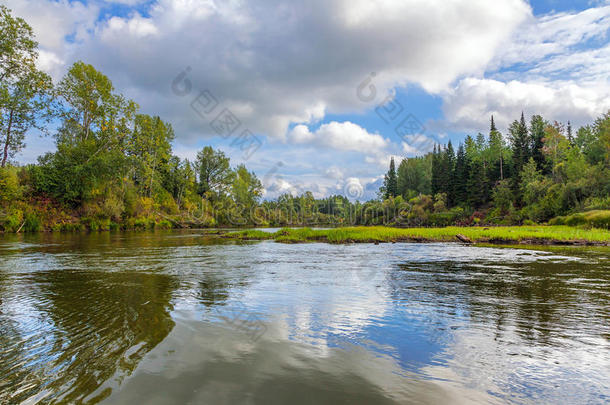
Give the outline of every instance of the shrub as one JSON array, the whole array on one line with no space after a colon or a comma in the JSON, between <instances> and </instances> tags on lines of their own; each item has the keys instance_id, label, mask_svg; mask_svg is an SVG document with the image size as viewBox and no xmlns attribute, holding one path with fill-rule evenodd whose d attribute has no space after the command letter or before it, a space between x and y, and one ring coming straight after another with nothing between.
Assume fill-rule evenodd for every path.
<instances>
[{"instance_id":1,"label":"shrub","mask_svg":"<svg viewBox=\"0 0 610 405\"><path fill-rule=\"evenodd\" d=\"M27 212L24 219L24 224L22 230L25 232L39 232L42 228L42 222L41 220L36 213L32 212Z\"/></svg>"},{"instance_id":2,"label":"shrub","mask_svg":"<svg viewBox=\"0 0 610 405\"><path fill-rule=\"evenodd\" d=\"M16 232L22 224L24 219L24 215L22 211L17 209L13 209L3 218L1 224L3 231L8 232Z\"/></svg>"},{"instance_id":3,"label":"shrub","mask_svg":"<svg viewBox=\"0 0 610 405\"><path fill-rule=\"evenodd\" d=\"M596 210L582 213L578 213L567 216L556 217L549 221L549 225L587 226L597 228L610 229L610 210Z\"/></svg>"},{"instance_id":4,"label":"shrub","mask_svg":"<svg viewBox=\"0 0 610 405\"><path fill-rule=\"evenodd\" d=\"M161 229L172 229L173 227L172 223L170 221L166 220L162 220L156 223L156 228Z\"/></svg>"},{"instance_id":5,"label":"shrub","mask_svg":"<svg viewBox=\"0 0 610 405\"><path fill-rule=\"evenodd\" d=\"M0 203L5 202L10 202L15 200L20 197L20 190L17 169L11 166L9 166L4 168L0 168Z\"/></svg>"}]
</instances>

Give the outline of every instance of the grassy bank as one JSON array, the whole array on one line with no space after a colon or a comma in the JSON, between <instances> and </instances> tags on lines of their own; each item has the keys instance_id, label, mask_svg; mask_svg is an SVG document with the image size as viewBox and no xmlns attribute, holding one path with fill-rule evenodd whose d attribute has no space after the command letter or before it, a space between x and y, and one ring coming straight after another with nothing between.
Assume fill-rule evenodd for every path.
<instances>
[{"instance_id":1,"label":"grassy bank","mask_svg":"<svg viewBox=\"0 0 610 405\"><path fill-rule=\"evenodd\" d=\"M578 245L610 245L610 231L601 229L584 229L565 226L515 226L513 227L492 227L488 228L478 227L416 228L360 227L339 228L326 230L315 230L308 228L293 229L285 228L274 233L252 230L228 233L225 237L244 240L273 240L277 242L292 243L313 242L344 243L374 243L397 242L437 242L458 241L458 234L475 243L483 243L506 244L517 243L522 244L567 245L571 244Z\"/></svg>"}]
</instances>

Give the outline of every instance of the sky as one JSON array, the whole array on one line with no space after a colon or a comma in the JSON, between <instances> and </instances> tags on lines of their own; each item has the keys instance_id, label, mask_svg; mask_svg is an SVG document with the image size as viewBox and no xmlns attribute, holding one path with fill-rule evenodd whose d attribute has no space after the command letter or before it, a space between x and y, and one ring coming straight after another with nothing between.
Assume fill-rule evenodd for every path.
<instances>
[{"instance_id":1,"label":"sky","mask_svg":"<svg viewBox=\"0 0 610 405\"><path fill-rule=\"evenodd\" d=\"M311 191L317 197L339 194L364 201L375 197L391 158L397 159L424 154L436 143L461 142L467 134L488 133L491 114L502 133L523 111L527 117L537 113L552 121L571 122L574 128L588 124L610 109L610 0L495 0L310 0L302 2L271 0L0 0L32 25L40 45L39 66L58 82L73 62L83 60L109 76L118 91L140 104L140 112L159 116L173 125L176 135L174 150L178 156L192 160L203 146L210 145L225 152L234 166L243 163L257 174L265 188L265 198ZM33 132L27 135L27 146L17 159L22 163L36 162L37 156L54 149L53 139Z\"/></svg>"}]
</instances>

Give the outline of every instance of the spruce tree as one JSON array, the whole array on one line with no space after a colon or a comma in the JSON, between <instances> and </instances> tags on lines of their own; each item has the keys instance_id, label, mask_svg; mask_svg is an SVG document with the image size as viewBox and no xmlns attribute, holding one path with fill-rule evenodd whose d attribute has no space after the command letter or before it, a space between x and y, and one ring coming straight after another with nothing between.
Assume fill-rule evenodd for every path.
<instances>
[{"instance_id":1,"label":"spruce tree","mask_svg":"<svg viewBox=\"0 0 610 405\"><path fill-rule=\"evenodd\" d=\"M432 195L435 195L440 192L440 183L439 179L440 167L439 155L440 151L440 147L435 144L432 155L432 166L431 187Z\"/></svg>"},{"instance_id":2,"label":"spruce tree","mask_svg":"<svg viewBox=\"0 0 610 405\"><path fill-rule=\"evenodd\" d=\"M530 137L531 156L536 163L538 170L544 171L547 165L545 156L543 152L544 142L543 140L545 135L545 128L547 124L544 120L540 115L535 115L531 117L529 133Z\"/></svg>"},{"instance_id":3,"label":"spruce tree","mask_svg":"<svg viewBox=\"0 0 610 405\"><path fill-rule=\"evenodd\" d=\"M454 201L454 205L460 205L465 203L467 199L467 190L466 188L468 177L466 157L464 149L464 146L460 143L457 154L454 172L453 173Z\"/></svg>"},{"instance_id":4,"label":"spruce tree","mask_svg":"<svg viewBox=\"0 0 610 405\"><path fill-rule=\"evenodd\" d=\"M453 180L454 180L453 175L455 163L455 155L453 147L451 141L449 141L443 155L443 166L442 180L443 186L441 192L447 194L447 206L450 207L453 205L455 198Z\"/></svg>"},{"instance_id":5,"label":"spruce tree","mask_svg":"<svg viewBox=\"0 0 610 405\"><path fill-rule=\"evenodd\" d=\"M501 134L497 129L495 125L493 116L492 115L488 145L489 149L490 165L491 166L489 171L490 175L490 181L494 184L498 181L504 179L505 174L504 165L505 165L504 158L504 142Z\"/></svg>"},{"instance_id":6,"label":"spruce tree","mask_svg":"<svg viewBox=\"0 0 610 405\"><path fill-rule=\"evenodd\" d=\"M394 158L392 156L390 163L390 167L388 172L385 178L385 198L396 197L398 193L398 184L396 171L395 166Z\"/></svg>"}]
</instances>

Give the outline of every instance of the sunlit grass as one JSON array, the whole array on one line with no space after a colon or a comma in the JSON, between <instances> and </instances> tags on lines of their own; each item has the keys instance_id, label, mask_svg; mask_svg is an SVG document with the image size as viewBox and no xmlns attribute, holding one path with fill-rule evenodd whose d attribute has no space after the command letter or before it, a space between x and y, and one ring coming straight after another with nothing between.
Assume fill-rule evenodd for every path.
<instances>
[{"instance_id":1,"label":"sunlit grass","mask_svg":"<svg viewBox=\"0 0 610 405\"><path fill-rule=\"evenodd\" d=\"M271 239L280 242L291 243L321 241L333 243L369 242L428 241L456 241L456 235L461 234L475 242L487 243L518 242L543 243L582 242L594 242L604 244L610 244L610 231L602 229L584 229L566 226L515 226L511 227L457 227L435 228L402 228L380 227L351 227L322 230L316 230L309 228L299 228L295 229L285 228L274 233L252 230L230 233L226 236L238 239L264 240Z\"/></svg>"}]
</instances>

